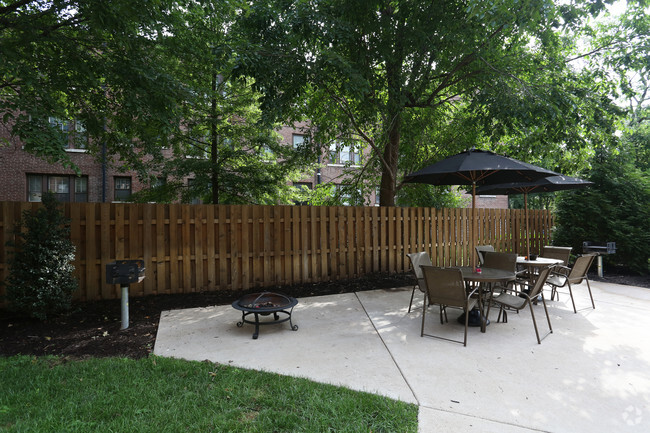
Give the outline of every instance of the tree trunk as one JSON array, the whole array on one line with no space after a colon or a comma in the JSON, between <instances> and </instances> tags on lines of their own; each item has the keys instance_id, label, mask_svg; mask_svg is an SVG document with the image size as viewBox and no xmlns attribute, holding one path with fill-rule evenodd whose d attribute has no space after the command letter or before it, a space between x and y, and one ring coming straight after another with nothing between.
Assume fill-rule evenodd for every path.
<instances>
[{"instance_id":1,"label":"tree trunk","mask_svg":"<svg viewBox=\"0 0 650 433\"><path fill-rule=\"evenodd\" d=\"M217 103L216 94L218 82L218 75L213 72L211 87L212 92L211 107L210 141L211 149L210 157L211 161L211 178L212 200L212 204L219 204L219 177L218 156L219 147L216 124L217 122Z\"/></svg>"},{"instance_id":2,"label":"tree trunk","mask_svg":"<svg viewBox=\"0 0 650 433\"><path fill-rule=\"evenodd\" d=\"M399 39L400 35L396 35L394 52L391 58L386 60L386 68L387 90L388 95L387 108L388 114L385 127L387 137L383 155L384 161L382 168L382 172L380 186L380 206L395 206L395 201L397 177L397 171L402 121L403 104L401 100L402 84L401 75L402 61L401 44Z\"/></svg>"},{"instance_id":3,"label":"tree trunk","mask_svg":"<svg viewBox=\"0 0 650 433\"><path fill-rule=\"evenodd\" d=\"M385 59L388 101L387 102L387 115L385 128L386 134L386 142L383 155L383 161L380 188L380 206L395 206L395 199L397 183L397 172L403 109L404 105L402 101L402 69L404 58L402 43L401 23L396 24L394 6L388 6L381 15L385 25L393 26L391 38L393 42L392 50Z\"/></svg>"},{"instance_id":4,"label":"tree trunk","mask_svg":"<svg viewBox=\"0 0 650 433\"><path fill-rule=\"evenodd\" d=\"M385 161L382 171L380 187L380 206L395 206L396 184L397 163L399 152L401 124L401 112L391 113L392 118L388 127L388 135L383 157Z\"/></svg>"}]
</instances>

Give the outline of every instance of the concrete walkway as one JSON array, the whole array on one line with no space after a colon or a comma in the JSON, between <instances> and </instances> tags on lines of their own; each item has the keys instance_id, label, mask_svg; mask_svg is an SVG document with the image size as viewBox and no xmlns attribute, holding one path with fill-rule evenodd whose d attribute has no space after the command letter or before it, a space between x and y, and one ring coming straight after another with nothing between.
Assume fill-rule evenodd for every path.
<instances>
[{"instance_id":1,"label":"concrete walkway","mask_svg":"<svg viewBox=\"0 0 650 433\"><path fill-rule=\"evenodd\" d=\"M650 289L592 282L596 308L592 310L585 285L574 288L578 313L574 315L567 292L561 292L559 301L548 302L554 332L537 344L529 312L509 313L509 323L492 322L484 335L476 328L470 328L467 348L460 344L420 336L422 294L417 293L414 311L407 313L411 288L383 290L319 297L301 298L293 313L293 320L300 330L291 331L288 323L261 327L258 341L252 339L253 325L236 326L242 315L229 305L162 312L154 351L156 355L196 360L204 360L301 377L383 395L419 405L419 432L568 432L649 432L650 425ZM463 327L454 321L459 312L450 309L448 324L440 325L435 306L426 320L426 332L462 339ZM534 308L541 334L547 332L543 308L540 304Z\"/></svg>"}]
</instances>

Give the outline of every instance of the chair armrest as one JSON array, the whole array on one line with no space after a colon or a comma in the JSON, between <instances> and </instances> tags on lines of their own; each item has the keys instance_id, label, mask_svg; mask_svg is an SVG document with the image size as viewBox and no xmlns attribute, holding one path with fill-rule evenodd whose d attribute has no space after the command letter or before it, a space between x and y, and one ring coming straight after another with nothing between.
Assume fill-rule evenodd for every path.
<instances>
[{"instance_id":1,"label":"chair armrest","mask_svg":"<svg viewBox=\"0 0 650 433\"><path fill-rule=\"evenodd\" d=\"M479 285L476 285L471 291L467 293L467 295L466 299L468 299L468 300L479 291L480 288Z\"/></svg>"}]
</instances>

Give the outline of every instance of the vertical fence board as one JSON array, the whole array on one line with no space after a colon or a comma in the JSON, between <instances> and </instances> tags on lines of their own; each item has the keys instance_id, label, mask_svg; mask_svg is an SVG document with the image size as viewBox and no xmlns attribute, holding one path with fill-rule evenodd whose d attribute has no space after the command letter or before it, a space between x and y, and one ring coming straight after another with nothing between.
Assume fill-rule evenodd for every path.
<instances>
[{"instance_id":1,"label":"vertical fence board","mask_svg":"<svg viewBox=\"0 0 650 433\"><path fill-rule=\"evenodd\" d=\"M282 254L283 248L282 214L283 210L283 206L277 206L270 208L272 209L273 227L273 234L272 238L274 262L273 263L273 283L277 285L282 284L284 277L282 264L284 258Z\"/></svg>"},{"instance_id":2,"label":"vertical fence board","mask_svg":"<svg viewBox=\"0 0 650 433\"><path fill-rule=\"evenodd\" d=\"M255 217L253 211L252 206L242 206L241 211L241 223L240 227L241 235L241 286L244 290L248 290L254 282L254 272L251 272L251 262L254 262L254 258L251 252L251 229L255 224Z\"/></svg>"},{"instance_id":3,"label":"vertical fence board","mask_svg":"<svg viewBox=\"0 0 650 433\"><path fill-rule=\"evenodd\" d=\"M216 254L215 231L215 207L209 204L206 208L206 241L205 245L206 253L207 283L208 290L215 290L216 286L216 271L215 266ZM171 225L170 230L171 232Z\"/></svg>"},{"instance_id":4,"label":"vertical fence board","mask_svg":"<svg viewBox=\"0 0 650 433\"><path fill-rule=\"evenodd\" d=\"M328 207L328 233L329 255L329 274L334 280L339 271L338 266L339 264L338 257L337 224L337 207Z\"/></svg>"},{"instance_id":5,"label":"vertical fence board","mask_svg":"<svg viewBox=\"0 0 650 433\"><path fill-rule=\"evenodd\" d=\"M182 252L180 256L182 261L181 264L182 274L182 292L186 293L190 292L192 283L191 251L191 240L190 236L191 232L191 207L187 206L183 206L181 209L181 229L180 248Z\"/></svg>"},{"instance_id":6,"label":"vertical fence board","mask_svg":"<svg viewBox=\"0 0 650 433\"><path fill-rule=\"evenodd\" d=\"M300 237L300 223L299 219L300 211L299 207L291 207L291 220L290 224L292 236L292 281L298 284L301 280L301 262L300 264L301 255L300 246L301 248Z\"/></svg>"},{"instance_id":7,"label":"vertical fence board","mask_svg":"<svg viewBox=\"0 0 650 433\"><path fill-rule=\"evenodd\" d=\"M194 206L194 225L193 229L194 251L194 255L195 259L194 264L194 270L195 280L193 286L193 291L200 291L205 287L204 270L204 242L203 225L205 205L198 205Z\"/></svg>"},{"instance_id":8,"label":"vertical fence board","mask_svg":"<svg viewBox=\"0 0 650 433\"><path fill-rule=\"evenodd\" d=\"M370 211L370 215L371 239L372 243L371 247L372 261L372 272L379 272L379 256L380 258L379 245L380 237L379 235L380 225L378 220L379 216L379 208L373 207Z\"/></svg>"},{"instance_id":9,"label":"vertical fence board","mask_svg":"<svg viewBox=\"0 0 650 433\"><path fill-rule=\"evenodd\" d=\"M328 258L330 251L330 246L328 238L328 208L323 206L317 207L320 220L320 230L318 246L320 250L320 281L328 281L330 276L328 262Z\"/></svg>"},{"instance_id":10,"label":"vertical fence board","mask_svg":"<svg viewBox=\"0 0 650 433\"><path fill-rule=\"evenodd\" d=\"M262 233L261 237L262 241L263 265L264 269L263 278L263 286L271 286L273 282L272 272L273 274L272 261L272 254L273 250L271 240L271 220L270 207L264 206L261 213L262 221L261 227Z\"/></svg>"},{"instance_id":11,"label":"vertical fence board","mask_svg":"<svg viewBox=\"0 0 650 433\"><path fill-rule=\"evenodd\" d=\"M105 282L101 280L101 272L97 271L104 264L98 264L98 260L96 240L96 225L95 214L96 206L92 203L84 203L82 207L85 219L85 265L86 293L85 300L93 300L100 299L100 292L99 288L103 286Z\"/></svg>"},{"instance_id":12,"label":"vertical fence board","mask_svg":"<svg viewBox=\"0 0 650 433\"><path fill-rule=\"evenodd\" d=\"M355 234L354 232L355 239L354 243L355 253L356 271L355 275L360 276L366 273L365 268L364 252L365 248L365 238L364 223L365 225L363 208L357 207L355 210Z\"/></svg>"},{"instance_id":13,"label":"vertical fence board","mask_svg":"<svg viewBox=\"0 0 650 433\"><path fill-rule=\"evenodd\" d=\"M169 245L169 272L170 290L175 291L180 286L179 251L178 233L179 227L178 221L179 215L180 205L174 204L169 206L169 237L168 241Z\"/></svg>"},{"instance_id":14,"label":"vertical fence board","mask_svg":"<svg viewBox=\"0 0 650 433\"><path fill-rule=\"evenodd\" d=\"M310 281L309 256L308 258L309 250L309 232L310 234L308 217L307 206L300 206L298 207L300 214L300 246L301 252L300 256L301 278L300 282L304 283Z\"/></svg>"},{"instance_id":15,"label":"vertical fence board","mask_svg":"<svg viewBox=\"0 0 650 433\"><path fill-rule=\"evenodd\" d=\"M336 230L337 232L337 257L338 269L336 269L339 278L347 278L348 274L347 273L346 244L346 240L347 240L345 232L346 223L345 218L346 216L343 207L336 207L336 221L338 222Z\"/></svg>"},{"instance_id":16,"label":"vertical fence board","mask_svg":"<svg viewBox=\"0 0 650 433\"><path fill-rule=\"evenodd\" d=\"M293 261L292 252L292 241L291 218L292 206L285 206L283 213L283 227L284 239L283 246L284 250L283 254L284 268L284 283L289 285L293 283L293 274L292 265Z\"/></svg>"},{"instance_id":17,"label":"vertical fence board","mask_svg":"<svg viewBox=\"0 0 650 433\"><path fill-rule=\"evenodd\" d=\"M111 299L117 291L112 285L106 284L106 277L105 268L106 264L110 263L114 257L112 252L110 242L111 236L111 225L110 215L111 207L107 204L100 204L100 234L101 268L100 266L101 275L102 299Z\"/></svg>"},{"instance_id":18,"label":"vertical fence board","mask_svg":"<svg viewBox=\"0 0 650 433\"><path fill-rule=\"evenodd\" d=\"M405 222L404 214L405 208L397 207L395 210L395 242L392 244L394 249L395 263L394 272L403 272L403 266L404 250L406 242L405 237L408 232Z\"/></svg>"}]
</instances>

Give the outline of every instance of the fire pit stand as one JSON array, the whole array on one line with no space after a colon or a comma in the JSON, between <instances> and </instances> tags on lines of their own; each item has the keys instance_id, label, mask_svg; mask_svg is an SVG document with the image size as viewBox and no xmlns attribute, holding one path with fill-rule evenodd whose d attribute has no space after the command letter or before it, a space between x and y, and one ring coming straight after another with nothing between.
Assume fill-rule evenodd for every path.
<instances>
[{"instance_id":1,"label":"fire pit stand","mask_svg":"<svg viewBox=\"0 0 650 433\"><path fill-rule=\"evenodd\" d=\"M242 320L236 324L240 328L246 323L255 325L255 329L252 338L257 340L259 333L259 326L263 325L280 324L289 321L291 329L294 331L298 330L298 326L292 323L291 319L293 309L298 302L296 298L290 297L282 294L270 292L260 292L246 295L232 303L233 308L242 311ZM273 321L260 321L259 316L267 316L273 314ZM253 313L255 320L253 321L245 318ZM279 313L285 314L287 316L281 319Z\"/></svg>"}]
</instances>

